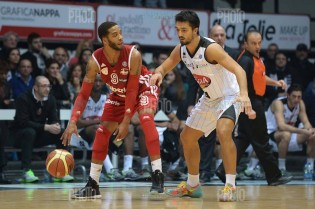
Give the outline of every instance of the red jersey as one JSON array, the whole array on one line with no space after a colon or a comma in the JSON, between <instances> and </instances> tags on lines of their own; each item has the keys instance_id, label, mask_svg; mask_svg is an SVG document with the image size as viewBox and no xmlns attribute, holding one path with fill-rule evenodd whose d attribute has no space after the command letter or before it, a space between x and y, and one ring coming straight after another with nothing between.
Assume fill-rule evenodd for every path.
<instances>
[{"instance_id":1,"label":"red jersey","mask_svg":"<svg viewBox=\"0 0 315 209\"><path fill-rule=\"evenodd\" d=\"M128 79L130 68L131 55L133 50L134 50L135 46L128 45L124 45L121 50L120 55L117 62L115 66L111 66L105 56L102 48L97 49L92 55L99 67L102 80L108 85L112 92L121 97L126 97L126 91ZM139 80L139 94L150 89L149 80L152 74L145 66L142 66L141 73Z\"/></svg>"}]
</instances>

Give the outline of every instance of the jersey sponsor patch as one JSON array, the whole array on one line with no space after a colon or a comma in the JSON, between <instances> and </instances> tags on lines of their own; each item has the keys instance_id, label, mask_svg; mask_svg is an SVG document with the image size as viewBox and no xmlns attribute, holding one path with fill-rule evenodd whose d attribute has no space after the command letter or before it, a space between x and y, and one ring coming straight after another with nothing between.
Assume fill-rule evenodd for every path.
<instances>
[{"instance_id":1,"label":"jersey sponsor patch","mask_svg":"<svg viewBox=\"0 0 315 209\"><path fill-rule=\"evenodd\" d=\"M194 74L193 75L198 84L203 88L208 87L211 83L211 79L208 77L200 75Z\"/></svg>"}]
</instances>

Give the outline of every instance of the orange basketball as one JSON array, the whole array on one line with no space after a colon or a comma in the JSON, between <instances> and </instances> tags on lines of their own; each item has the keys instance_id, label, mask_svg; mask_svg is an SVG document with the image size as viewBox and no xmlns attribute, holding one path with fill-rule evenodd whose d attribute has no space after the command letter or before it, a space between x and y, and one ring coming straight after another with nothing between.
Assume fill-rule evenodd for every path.
<instances>
[{"instance_id":1,"label":"orange basketball","mask_svg":"<svg viewBox=\"0 0 315 209\"><path fill-rule=\"evenodd\" d=\"M74 167L74 159L71 153L66 150L61 149L57 149L53 151L47 156L46 163L46 168L50 175L51 175L54 177L61 178L65 176L70 174Z\"/></svg>"}]
</instances>

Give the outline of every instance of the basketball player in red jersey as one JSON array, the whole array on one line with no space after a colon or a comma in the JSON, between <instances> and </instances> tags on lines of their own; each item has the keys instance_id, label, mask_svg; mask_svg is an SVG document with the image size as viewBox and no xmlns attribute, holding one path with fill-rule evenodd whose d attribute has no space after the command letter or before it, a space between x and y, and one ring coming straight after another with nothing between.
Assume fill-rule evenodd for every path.
<instances>
[{"instance_id":1,"label":"basketball player in red jersey","mask_svg":"<svg viewBox=\"0 0 315 209\"><path fill-rule=\"evenodd\" d=\"M159 137L154 122L154 114L157 106L158 96L158 86L149 86L149 81L151 74L142 64L142 58L140 54L134 46L124 45L121 28L115 22L104 22L98 28L98 34L104 46L98 49L94 52L87 65L86 71L81 90L78 95L74 104L71 119L64 133L61 138L64 144L68 145L72 134L78 134L76 123L85 108L87 102L97 74L100 74L103 81L108 85L112 92L106 102L101 120L101 123L96 133L93 145L92 159L89 179L86 186L72 195L72 199L95 198L101 198L99 187L99 178L101 171L103 162L107 154L110 136L114 132L117 141L124 139L128 132L128 128L131 119L135 111L138 111L140 122L144 131L148 151L150 156L152 168L152 185L149 194L156 195L164 193L164 177L161 166Z\"/></svg>"}]
</instances>

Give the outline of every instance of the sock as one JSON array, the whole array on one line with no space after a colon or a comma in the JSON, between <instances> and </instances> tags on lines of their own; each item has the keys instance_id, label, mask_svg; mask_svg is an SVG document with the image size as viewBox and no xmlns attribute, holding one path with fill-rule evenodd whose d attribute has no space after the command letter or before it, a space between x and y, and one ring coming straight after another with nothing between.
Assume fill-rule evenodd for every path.
<instances>
[{"instance_id":1,"label":"sock","mask_svg":"<svg viewBox=\"0 0 315 209\"><path fill-rule=\"evenodd\" d=\"M253 157L252 158L251 156L250 161L248 165L247 169L253 171L251 170L255 170L254 169L257 165L259 161L257 158Z\"/></svg>"},{"instance_id":2,"label":"sock","mask_svg":"<svg viewBox=\"0 0 315 209\"><path fill-rule=\"evenodd\" d=\"M220 158L216 159L216 167L217 169L222 162L222 159L218 159Z\"/></svg>"},{"instance_id":3,"label":"sock","mask_svg":"<svg viewBox=\"0 0 315 209\"><path fill-rule=\"evenodd\" d=\"M90 177L96 181L97 183L98 185L99 183L99 179L102 168L103 165L95 164L96 163L91 163L90 173Z\"/></svg>"},{"instance_id":4,"label":"sock","mask_svg":"<svg viewBox=\"0 0 315 209\"><path fill-rule=\"evenodd\" d=\"M131 168L132 168L133 158L133 156L131 155L124 155L124 166L123 171L128 171L130 167Z\"/></svg>"},{"instance_id":5,"label":"sock","mask_svg":"<svg viewBox=\"0 0 315 209\"><path fill-rule=\"evenodd\" d=\"M162 173L162 166L161 159L158 159L151 162L152 171L154 172L156 170L160 170Z\"/></svg>"},{"instance_id":6,"label":"sock","mask_svg":"<svg viewBox=\"0 0 315 209\"><path fill-rule=\"evenodd\" d=\"M314 158L307 158L307 163L310 163L312 168L314 168Z\"/></svg>"},{"instance_id":7,"label":"sock","mask_svg":"<svg viewBox=\"0 0 315 209\"><path fill-rule=\"evenodd\" d=\"M188 186L190 186L192 188L198 186L200 184L199 181L199 174L197 175L192 175L188 173L188 177L187 182Z\"/></svg>"},{"instance_id":8,"label":"sock","mask_svg":"<svg viewBox=\"0 0 315 209\"><path fill-rule=\"evenodd\" d=\"M233 187L234 189L236 187L235 184L236 175L230 174L226 174L226 184L224 185L231 184Z\"/></svg>"},{"instance_id":9,"label":"sock","mask_svg":"<svg viewBox=\"0 0 315 209\"><path fill-rule=\"evenodd\" d=\"M106 173L109 173L113 167L113 166L110 159L108 155L107 155L104 162L103 163L104 167L106 171Z\"/></svg>"},{"instance_id":10,"label":"sock","mask_svg":"<svg viewBox=\"0 0 315 209\"><path fill-rule=\"evenodd\" d=\"M280 170L282 170L280 169L286 170L286 164L285 166L286 161L287 160L283 158L279 158L278 161L278 166Z\"/></svg>"},{"instance_id":11,"label":"sock","mask_svg":"<svg viewBox=\"0 0 315 209\"><path fill-rule=\"evenodd\" d=\"M149 163L148 162L148 156L144 157L141 157L141 163L142 167L140 168L144 169Z\"/></svg>"}]
</instances>

